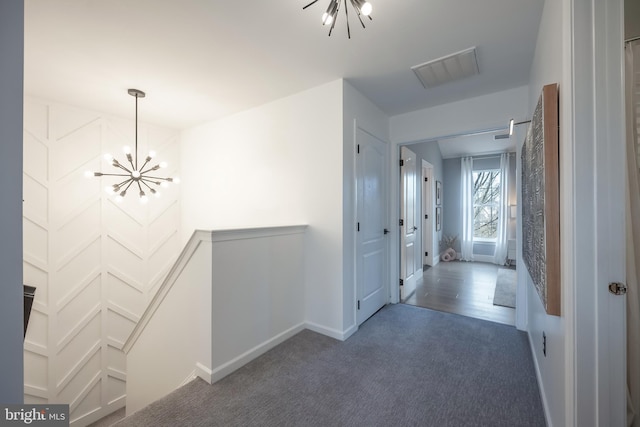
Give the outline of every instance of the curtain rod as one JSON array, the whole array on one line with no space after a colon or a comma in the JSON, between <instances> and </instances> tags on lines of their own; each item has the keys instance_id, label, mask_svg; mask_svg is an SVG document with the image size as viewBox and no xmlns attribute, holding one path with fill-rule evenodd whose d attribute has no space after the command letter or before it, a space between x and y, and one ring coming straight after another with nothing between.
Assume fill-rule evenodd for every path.
<instances>
[{"instance_id":1,"label":"curtain rod","mask_svg":"<svg viewBox=\"0 0 640 427\"><path fill-rule=\"evenodd\" d=\"M475 159L485 159L496 158L500 158L501 156L500 154L497 154L493 155L483 155L469 156ZM517 153L511 152L507 152L508 156L511 156L516 154Z\"/></svg>"},{"instance_id":2,"label":"curtain rod","mask_svg":"<svg viewBox=\"0 0 640 427\"><path fill-rule=\"evenodd\" d=\"M635 41L640 40L640 36L636 36L638 37L634 37L627 39L624 40L625 44L628 43Z\"/></svg>"}]
</instances>

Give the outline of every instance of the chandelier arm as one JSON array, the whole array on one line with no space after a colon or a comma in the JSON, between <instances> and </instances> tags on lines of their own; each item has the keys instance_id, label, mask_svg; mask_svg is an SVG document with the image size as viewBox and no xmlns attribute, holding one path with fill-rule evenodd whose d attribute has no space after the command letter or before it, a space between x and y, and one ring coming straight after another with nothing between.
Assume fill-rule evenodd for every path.
<instances>
[{"instance_id":1,"label":"chandelier arm","mask_svg":"<svg viewBox=\"0 0 640 427\"><path fill-rule=\"evenodd\" d=\"M335 17L332 22L328 36L330 37L338 17L339 11L340 3L338 0L337 7L337 8L335 12Z\"/></svg>"},{"instance_id":2,"label":"chandelier arm","mask_svg":"<svg viewBox=\"0 0 640 427\"><path fill-rule=\"evenodd\" d=\"M136 181L137 186L139 187L139 191L142 192L143 192L142 186L140 184L140 180Z\"/></svg>"},{"instance_id":3,"label":"chandelier arm","mask_svg":"<svg viewBox=\"0 0 640 427\"><path fill-rule=\"evenodd\" d=\"M113 164L112 164L113 166L121 169L125 171L129 174L133 173L127 168L118 162L117 161Z\"/></svg>"},{"instance_id":4,"label":"chandelier arm","mask_svg":"<svg viewBox=\"0 0 640 427\"><path fill-rule=\"evenodd\" d=\"M106 173L102 173L101 176L130 176L130 174L114 174Z\"/></svg>"},{"instance_id":5,"label":"chandelier arm","mask_svg":"<svg viewBox=\"0 0 640 427\"><path fill-rule=\"evenodd\" d=\"M144 184L149 190L156 191L152 189L146 181L145 179L141 179L138 181L143 183L141 184Z\"/></svg>"},{"instance_id":6,"label":"chandelier arm","mask_svg":"<svg viewBox=\"0 0 640 427\"><path fill-rule=\"evenodd\" d=\"M140 173L141 175L152 171L157 170L160 168L159 164L154 166L146 170L142 170L142 168L141 166ZM144 165L143 166L144 168Z\"/></svg>"},{"instance_id":7,"label":"chandelier arm","mask_svg":"<svg viewBox=\"0 0 640 427\"><path fill-rule=\"evenodd\" d=\"M361 13L360 13L357 8L356 10L358 13L357 12L357 16L363 28L366 28L364 23L361 17Z\"/></svg>"},{"instance_id":8,"label":"chandelier arm","mask_svg":"<svg viewBox=\"0 0 640 427\"><path fill-rule=\"evenodd\" d=\"M347 0L344 0L345 16L347 27L348 37L350 40L350 30L348 13Z\"/></svg>"},{"instance_id":9,"label":"chandelier arm","mask_svg":"<svg viewBox=\"0 0 640 427\"><path fill-rule=\"evenodd\" d=\"M305 6L304 5L303 10L316 3L319 0L315 0Z\"/></svg>"},{"instance_id":10,"label":"chandelier arm","mask_svg":"<svg viewBox=\"0 0 640 427\"><path fill-rule=\"evenodd\" d=\"M140 166L140 170L139 168L141 174L145 172L142 172L142 171L146 165L147 165L149 161L147 160L145 160L145 161L141 167Z\"/></svg>"},{"instance_id":11,"label":"chandelier arm","mask_svg":"<svg viewBox=\"0 0 640 427\"><path fill-rule=\"evenodd\" d=\"M157 179L172 182L173 180L173 178L169 177L167 178L151 176L145 176L144 179Z\"/></svg>"}]
</instances>

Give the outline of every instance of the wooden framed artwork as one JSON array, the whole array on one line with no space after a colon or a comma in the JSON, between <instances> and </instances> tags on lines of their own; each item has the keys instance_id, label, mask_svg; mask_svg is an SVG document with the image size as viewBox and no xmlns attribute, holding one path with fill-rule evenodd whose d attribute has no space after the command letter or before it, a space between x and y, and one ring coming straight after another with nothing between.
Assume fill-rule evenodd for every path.
<instances>
[{"instance_id":1,"label":"wooden framed artwork","mask_svg":"<svg viewBox=\"0 0 640 427\"><path fill-rule=\"evenodd\" d=\"M436 201L436 205L441 205L442 201L442 186L440 181L437 181L435 182L436 186L436 195L435 199Z\"/></svg>"},{"instance_id":2,"label":"wooden framed artwork","mask_svg":"<svg viewBox=\"0 0 640 427\"><path fill-rule=\"evenodd\" d=\"M436 231L440 231L441 230L442 222L442 208L440 207L436 207Z\"/></svg>"},{"instance_id":3,"label":"wooden framed artwork","mask_svg":"<svg viewBox=\"0 0 640 427\"><path fill-rule=\"evenodd\" d=\"M521 153L522 175L522 198L523 260L548 315L561 315L560 248L559 176L559 153L558 84L551 84L544 86L533 115Z\"/></svg>"}]
</instances>

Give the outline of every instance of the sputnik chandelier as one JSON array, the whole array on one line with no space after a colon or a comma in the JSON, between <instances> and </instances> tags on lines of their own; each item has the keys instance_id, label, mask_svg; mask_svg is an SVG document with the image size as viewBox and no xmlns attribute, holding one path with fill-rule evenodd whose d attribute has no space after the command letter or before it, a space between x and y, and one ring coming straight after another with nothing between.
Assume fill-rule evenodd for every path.
<instances>
[{"instance_id":1,"label":"sputnik chandelier","mask_svg":"<svg viewBox=\"0 0 640 427\"><path fill-rule=\"evenodd\" d=\"M128 89L128 94L135 97L135 151L133 155L129 146L123 148L127 161L122 163L117 160L110 154L105 154L104 159L114 167L122 171L121 173L86 172L86 176L96 176L94 177L111 176L120 177L124 178L121 182L105 187L105 191L109 194L115 196L117 202L121 202L131 187L138 193L141 203L146 203L148 200L147 191L159 198L160 193L155 187L167 187L171 182L178 183L180 179L176 178L153 176L152 174L161 168L167 168L166 162L161 162L153 166L150 163L155 156L155 152L151 150L140 166L138 160L138 98L145 98L145 93L137 89Z\"/></svg>"},{"instance_id":2,"label":"sputnik chandelier","mask_svg":"<svg viewBox=\"0 0 640 427\"><path fill-rule=\"evenodd\" d=\"M348 1L352 6L363 28L365 28L365 26L361 16L365 16L372 20L370 14L372 10L372 6L367 0L330 0L329 5L322 17L322 24L330 27L328 36L331 36L337 17L340 7L340 2L344 3L345 17L348 37L350 40L350 34L349 19L347 5ZM303 7L303 10L316 3L319 0L315 0Z\"/></svg>"}]
</instances>

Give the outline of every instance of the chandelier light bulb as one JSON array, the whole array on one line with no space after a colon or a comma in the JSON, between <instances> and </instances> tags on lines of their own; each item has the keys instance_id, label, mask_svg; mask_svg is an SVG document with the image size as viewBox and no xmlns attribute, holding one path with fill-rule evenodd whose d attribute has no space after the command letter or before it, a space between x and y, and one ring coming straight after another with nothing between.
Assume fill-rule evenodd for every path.
<instances>
[{"instance_id":1,"label":"chandelier light bulb","mask_svg":"<svg viewBox=\"0 0 640 427\"><path fill-rule=\"evenodd\" d=\"M88 170L84 172L84 176L87 178L94 177L94 172Z\"/></svg>"},{"instance_id":2,"label":"chandelier light bulb","mask_svg":"<svg viewBox=\"0 0 640 427\"><path fill-rule=\"evenodd\" d=\"M103 157L107 162L111 163L114 159L112 155L108 153L105 153Z\"/></svg>"},{"instance_id":3,"label":"chandelier light bulb","mask_svg":"<svg viewBox=\"0 0 640 427\"><path fill-rule=\"evenodd\" d=\"M169 187L169 183L167 181L163 181L160 185L162 186L160 187L167 188Z\"/></svg>"},{"instance_id":4,"label":"chandelier light bulb","mask_svg":"<svg viewBox=\"0 0 640 427\"><path fill-rule=\"evenodd\" d=\"M146 204L148 201L148 197L146 195L142 195L140 198L140 203L142 204Z\"/></svg>"},{"instance_id":5,"label":"chandelier light bulb","mask_svg":"<svg viewBox=\"0 0 640 427\"><path fill-rule=\"evenodd\" d=\"M181 182L180 178L178 177L174 177L172 180L173 183L178 184Z\"/></svg>"},{"instance_id":6,"label":"chandelier light bulb","mask_svg":"<svg viewBox=\"0 0 640 427\"><path fill-rule=\"evenodd\" d=\"M115 188L111 186L106 186L105 185L104 190L108 195L114 195L116 192Z\"/></svg>"},{"instance_id":7,"label":"chandelier light bulb","mask_svg":"<svg viewBox=\"0 0 640 427\"><path fill-rule=\"evenodd\" d=\"M163 161L164 162L160 162L159 164L160 168L164 168L163 169L168 167L168 163Z\"/></svg>"},{"instance_id":8,"label":"chandelier light bulb","mask_svg":"<svg viewBox=\"0 0 640 427\"><path fill-rule=\"evenodd\" d=\"M123 149L124 154L131 154L131 147L129 146L124 146Z\"/></svg>"},{"instance_id":9,"label":"chandelier light bulb","mask_svg":"<svg viewBox=\"0 0 640 427\"><path fill-rule=\"evenodd\" d=\"M322 21L323 25L330 25L333 20L332 16L325 12L322 16Z\"/></svg>"},{"instance_id":10,"label":"chandelier light bulb","mask_svg":"<svg viewBox=\"0 0 640 427\"><path fill-rule=\"evenodd\" d=\"M360 10L363 15L368 16L370 15L372 11L372 7L371 3L367 1L362 6Z\"/></svg>"},{"instance_id":11,"label":"chandelier light bulb","mask_svg":"<svg viewBox=\"0 0 640 427\"><path fill-rule=\"evenodd\" d=\"M153 158L156 156L156 152L154 150L150 150L148 154L148 158L152 159Z\"/></svg>"},{"instance_id":12,"label":"chandelier light bulb","mask_svg":"<svg viewBox=\"0 0 640 427\"><path fill-rule=\"evenodd\" d=\"M123 196L119 195L118 194L115 198L116 202L118 203L122 203L124 199Z\"/></svg>"}]
</instances>

